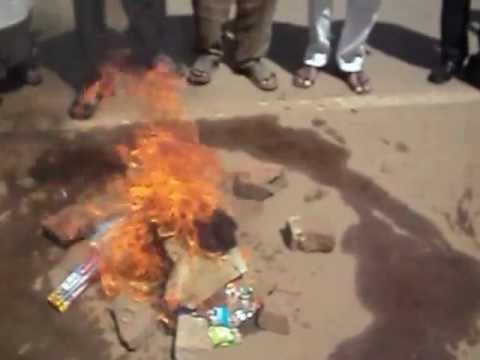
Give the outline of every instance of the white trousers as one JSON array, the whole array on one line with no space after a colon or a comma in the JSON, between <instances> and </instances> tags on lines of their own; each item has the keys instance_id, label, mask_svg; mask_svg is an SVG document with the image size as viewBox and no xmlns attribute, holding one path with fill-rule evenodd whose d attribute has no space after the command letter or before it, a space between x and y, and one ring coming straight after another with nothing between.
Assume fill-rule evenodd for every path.
<instances>
[{"instance_id":1,"label":"white trousers","mask_svg":"<svg viewBox=\"0 0 480 360\"><path fill-rule=\"evenodd\" d=\"M336 60L340 70L347 72L356 72L362 70L365 59L365 44L378 16L381 0L348 0L346 17L344 27L342 31L336 56ZM333 0L309 0L309 18L310 30L309 43L304 60L307 65L318 67L322 67L327 64L331 48L331 29L333 5Z\"/></svg>"}]
</instances>

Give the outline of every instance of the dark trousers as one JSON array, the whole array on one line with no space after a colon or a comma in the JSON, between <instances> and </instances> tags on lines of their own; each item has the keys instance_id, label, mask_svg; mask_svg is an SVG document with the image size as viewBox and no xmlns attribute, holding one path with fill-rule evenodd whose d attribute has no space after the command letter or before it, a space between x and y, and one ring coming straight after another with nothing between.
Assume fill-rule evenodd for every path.
<instances>
[{"instance_id":1,"label":"dark trousers","mask_svg":"<svg viewBox=\"0 0 480 360\"><path fill-rule=\"evenodd\" d=\"M443 0L442 17L441 26L442 58L444 61L449 60L453 61L458 64L462 64L465 59L468 55L468 27L470 16L470 12L471 0Z\"/></svg>"},{"instance_id":2,"label":"dark trousers","mask_svg":"<svg viewBox=\"0 0 480 360\"><path fill-rule=\"evenodd\" d=\"M73 0L75 18L76 30L81 46L86 58L89 76L96 75L98 65L105 60L105 53L107 48L106 39L105 0ZM160 0L123 0L122 4L129 19L131 29L136 36L141 48L147 57L152 58L158 50L158 32L161 23L155 15L164 15L164 8L159 9L159 5L164 7L165 2Z\"/></svg>"},{"instance_id":3,"label":"dark trousers","mask_svg":"<svg viewBox=\"0 0 480 360\"><path fill-rule=\"evenodd\" d=\"M276 6L277 0L193 0L194 17L196 33L196 47L199 52L223 55L223 32L224 26L228 20L231 7L236 3L237 7L237 12L234 23L234 31L236 36L237 44L235 55L235 61L238 63L243 63L247 61L264 57L268 51L271 40L273 18Z\"/></svg>"},{"instance_id":4,"label":"dark trousers","mask_svg":"<svg viewBox=\"0 0 480 360\"><path fill-rule=\"evenodd\" d=\"M80 44L85 56L88 76L92 76L92 74L96 72L98 64L102 61L105 54L106 44L105 38L106 34L105 9L105 0L73 0L75 21L75 28Z\"/></svg>"}]
</instances>

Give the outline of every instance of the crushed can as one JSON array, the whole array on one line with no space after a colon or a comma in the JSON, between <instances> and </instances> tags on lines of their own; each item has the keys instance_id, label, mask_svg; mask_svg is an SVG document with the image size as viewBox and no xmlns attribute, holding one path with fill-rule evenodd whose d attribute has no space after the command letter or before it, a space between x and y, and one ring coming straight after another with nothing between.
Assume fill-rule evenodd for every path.
<instances>
[{"instance_id":1,"label":"crushed can","mask_svg":"<svg viewBox=\"0 0 480 360\"><path fill-rule=\"evenodd\" d=\"M230 310L227 305L223 305L221 306L217 306L209 310L207 314L210 325L215 326L225 327L229 327L231 326L230 317L231 319L231 314Z\"/></svg>"}]
</instances>

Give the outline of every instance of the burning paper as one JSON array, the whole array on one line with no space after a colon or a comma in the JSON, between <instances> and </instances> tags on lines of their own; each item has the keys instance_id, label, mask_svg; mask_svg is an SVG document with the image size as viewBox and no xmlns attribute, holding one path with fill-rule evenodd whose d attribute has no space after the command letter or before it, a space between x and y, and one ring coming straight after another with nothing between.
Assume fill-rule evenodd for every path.
<instances>
[{"instance_id":1,"label":"burning paper","mask_svg":"<svg viewBox=\"0 0 480 360\"><path fill-rule=\"evenodd\" d=\"M113 296L125 291L138 299L146 299L155 294L164 286L171 270L171 263L163 247L164 240L152 227L169 234L170 241L179 241L192 256L203 252L199 245L199 237L196 222L208 222L221 200L219 186L222 175L220 164L214 151L200 143L196 128L193 123L182 120L177 91L179 82L171 72L160 67L143 75L134 85L136 92L150 106L151 125L136 132L132 148L118 147L119 154L128 168L125 179L119 189L120 194L130 206L130 213L103 239L100 249L102 259L100 269L102 285L106 293Z\"/></svg>"}]
</instances>

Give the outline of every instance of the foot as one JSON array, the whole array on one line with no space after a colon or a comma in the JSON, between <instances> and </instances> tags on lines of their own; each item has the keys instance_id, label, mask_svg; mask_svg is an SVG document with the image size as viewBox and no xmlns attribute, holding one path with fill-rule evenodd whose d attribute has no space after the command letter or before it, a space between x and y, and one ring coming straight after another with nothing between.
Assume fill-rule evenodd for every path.
<instances>
[{"instance_id":1,"label":"foot","mask_svg":"<svg viewBox=\"0 0 480 360\"><path fill-rule=\"evenodd\" d=\"M461 70L461 66L457 63L450 60L447 60L432 70L428 78L429 81L435 84L442 84L447 82L451 80L455 76L459 74Z\"/></svg>"},{"instance_id":2,"label":"foot","mask_svg":"<svg viewBox=\"0 0 480 360\"><path fill-rule=\"evenodd\" d=\"M471 56L466 67L465 68L464 76L465 81L474 86L480 89L480 53Z\"/></svg>"},{"instance_id":3,"label":"foot","mask_svg":"<svg viewBox=\"0 0 480 360\"><path fill-rule=\"evenodd\" d=\"M363 95L368 94L372 91L371 86L371 81L369 77L365 71L361 70L361 71L349 73L345 73L346 78L345 79L346 83L348 84L352 91L359 95Z\"/></svg>"},{"instance_id":4,"label":"foot","mask_svg":"<svg viewBox=\"0 0 480 360\"><path fill-rule=\"evenodd\" d=\"M213 73L217 69L220 62L220 56L212 54L204 54L199 56L193 65L188 75L187 79L191 84L196 85L205 85L211 82Z\"/></svg>"},{"instance_id":5,"label":"foot","mask_svg":"<svg viewBox=\"0 0 480 360\"><path fill-rule=\"evenodd\" d=\"M100 79L98 79L93 82L90 82L86 85L83 88L78 94L74 100L69 110L69 114L72 119L79 120L88 120L94 116L103 97L101 89Z\"/></svg>"},{"instance_id":6,"label":"foot","mask_svg":"<svg viewBox=\"0 0 480 360\"><path fill-rule=\"evenodd\" d=\"M35 86L36 86L40 85L43 81L43 77L41 73L37 67L26 67L21 70L21 74L23 82L28 85Z\"/></svg>"},{"instance_id":7,"label":"foot","mask_svg":"<svg viewBox=\"0 0 480 360\"><path fill-rule=\"evenodd\" d=\"M261 59L256 59L247 62L239 66L236 71L250 79L253 84L258 88L264 91L275 91L278 87L278 83L276 75Z\"/></svg>"},{"instance_id":8,"label":"foot","mask_svg":"<svg viewBox=\"0 0 480 360\"><path fill-rule=\"evenodd\" d=\"M305 65L299 69L295 74L293 81L294 86L305 89L312 87L315 83L319 70L319 68L309 65Z\"/></svg>"}]
</instances>

